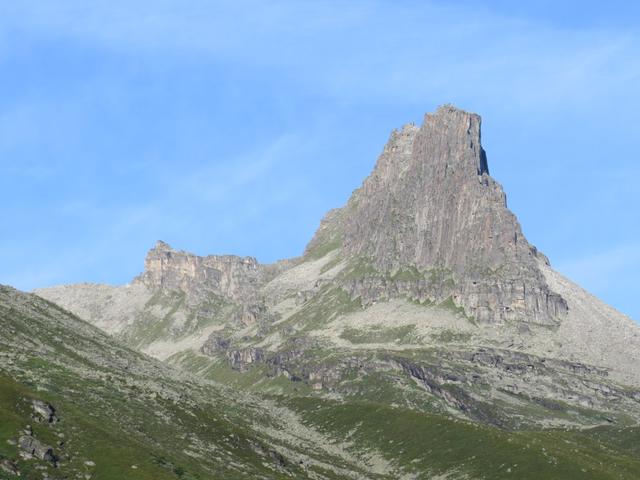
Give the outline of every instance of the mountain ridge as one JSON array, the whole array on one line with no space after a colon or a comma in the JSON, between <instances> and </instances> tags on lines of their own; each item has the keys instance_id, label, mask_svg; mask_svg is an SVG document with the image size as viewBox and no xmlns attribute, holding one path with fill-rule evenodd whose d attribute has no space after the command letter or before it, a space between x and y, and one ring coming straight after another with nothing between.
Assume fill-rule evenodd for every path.
<instances>
[{"instance_id":1,"label":"mountain ridge","mask_svg":"<svg viewBox=\"0 0 640 480\"><path fill-rule=\"evenodd\" d=\"M373 171L342 209L332 211L323 221L318 232L311 241L308 251L325 244L341 243L348 255L369 258L378 270L393 272L407 266L425 270L447 270L453 284L444 295L449 297L480 322L522 321L554 325L566 312L566 305L562 298L549 290L537 265L536 258L547 259L528 243L515 216L507 209L505 193L499 184L489 176L487 158L481 143L481 117L445 104L432 114L426 114L423 125L419 128L411 125L393 133L379 158ZM424 292L416 292L421 297L432 295L441 301L443 293L430 291L427 286Z\"/></svg>"},{"instance_id":2,"label":"mountain ridge","mask_svg":"<svg viewBox=\"0 0 640 480\"><path fill-rule=\"evenodd\" d=\"M488 158L481 144L481 117L446 105L426 117L421 127L410 124L392 133L373 170L342 208L329 211L301 257L263 265L254 258L229 255L200 257L159 242L147 255L144 272L125 287L90 285L53 287L35 292L108 331L128 345L181 368L198 371L198 375L252 389L287 392L292 388L314 395L331 395L348 398L356 393L349 382L356 364L362 367L361 392L368 390L365 379L382 375L391 384L400 382L391 395L397 402L416 402L400 393L407 378L428 390L434 408L498 425L550 424L588 425L592 414L580 413L574 420L566 416L565 408L610 411L609 415L636 416L636 393L640 385L640 326L553 271L547 258L525 239L516 217L508 210L503 188L489 176ZM539 413L514 422L514 412L526 405ZM571 406L538 410L541 402Z\"/></svg>"}]
</instances>

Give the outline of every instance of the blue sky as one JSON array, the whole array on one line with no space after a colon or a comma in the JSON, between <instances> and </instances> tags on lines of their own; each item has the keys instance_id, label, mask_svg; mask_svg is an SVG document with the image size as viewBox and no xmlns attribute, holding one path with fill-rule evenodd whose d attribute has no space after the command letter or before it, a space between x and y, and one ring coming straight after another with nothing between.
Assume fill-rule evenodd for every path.
<instances>
[{"instance_id":1,"label":"blue sky","mask_svg":"<svg viewBox=\"0 0 640 480\"><path fill-rule=\"evenodd\" d=\"M528 238L549 256L555 267L635 319L640 319L640 215L638 207L640 168L640 7L631 2L561 2L385 1L315 2L283 1L16 1L0 0L0 281L24 289L81 281L125 283L142 270L144 255L157 239L199 254L228 253L252 255L265 262L300 254L325 211L342 204L370 171L391 130L411 121L420 123L424 113L449 102L483 115L483 141L492 175L501 182Z\"/></svg>"}]
</instances>

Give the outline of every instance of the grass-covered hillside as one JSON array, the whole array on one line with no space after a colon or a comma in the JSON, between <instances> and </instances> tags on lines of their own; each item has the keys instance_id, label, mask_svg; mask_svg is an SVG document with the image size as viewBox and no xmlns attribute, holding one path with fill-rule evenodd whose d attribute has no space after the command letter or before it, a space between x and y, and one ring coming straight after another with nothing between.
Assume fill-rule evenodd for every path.
<instances>
[{"instance_id":1,"label":"grass-covered hillside","mask_svg":"<svg viewBox=\"0 0 640 480\"><path fill-rule=\"evenodd\" d=\"M634 427L608 426L582 430L511 431L479 424L463 418L398 404L385 396L353 395L334 399L305 388L293 389L291 380L280 378L283 388L259 394L237 386L232 388L198 379L118 344L99 330L41 298L4 287L0 291L0 478L53 479L202 479L306 478L323 479L360 478L383 479L461 478L478 479L635 479L640 478L640 461L636 445L640 444L640 431ZM230 371L229 383L246 375ZM378 387L383 393L388 379L380 377Z\"/></svg>"},{"instance_id":2,"label":"grass-covered hillside","mask_svg":"<svg viewBox=\"0 0 640 480\"><path fill-rule=\"evenodd\" d=\"M0 299L0 478L58 478L132 479L335 478L369 478L369 468L339 448L323 448L328 439L304 426L293 411L279 407L273 402L236 393L219 385L197 382L182 373L120 345L101 331L37 296L2 287ZM37 405L45 405L53 411L54 420L42 417L37 410Z\"/></svg>"}]
</instances>

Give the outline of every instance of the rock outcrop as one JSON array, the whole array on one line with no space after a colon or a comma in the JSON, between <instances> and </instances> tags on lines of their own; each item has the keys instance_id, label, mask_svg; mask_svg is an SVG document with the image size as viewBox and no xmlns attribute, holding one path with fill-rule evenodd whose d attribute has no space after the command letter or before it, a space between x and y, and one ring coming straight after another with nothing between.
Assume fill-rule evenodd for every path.
<instances>
[{"instance_id":1,"label":"rock outcrop","mask_svg":"<svg viewBox=\"0 0 640 480\"><path fill-rule=\"evenodd\" d=\"M143 284L153 291L177 291L184 292L192 303L198 303L212 294L224 297L240 304L260 304L257 298L259 289L275 276L295 264L295 260L285 260L272 264L261 264L253 257L243 257L232 255L220 255L199 256L188 252L176 250L163 241L159 241L146 255L144 272L134 279L134 283Z\"/></svg>"},{"instance_id":2,"label":"rock outcrop","mask_svg":"<svg viewBox=\"0 0 640 480\"><path fill-rule=\"evenodd\" d=\"M135 280L153 289L159 289L173 291L182 291L195 298L202 297L211 292L233 299L245 300L255 295L257 288L265 282L265 269L252 257L241 257L230 255L218 256L214 255L203 257L182 251L176 251L164 242L158 241L154 248L149 251L145 260L145 271Z\"/></svg>"},{"instance_id":3,"label":"rock outcrop","mask_svg":"<svg viewBox=\"0 0 640 480\"><path fill-rule=\"evenodd\" d=\"M18 444L22 452L23 457L28 458L35 458L39 460L47 461L56 464L58 460L57 456L54 453L52 447L44 444L35 438L34 438L31 433L19 436Z\"/></svg>"},{"instance_id":4,"label":"rock outcrop","mask_svg":"<svg viewBox=\"0 0 640 480\"><path fill-rule=\"evenodd\" d=\"M329 212L307 248L307 256L340 246L345 257L363 259L380 271L391 274L414 268L426 281L415 295L442 301L448 296L470 316L481 322L520 321L551 325L557 324L566 312L566 302L549 288L538 266L538 259L543 258L536 248L528 243L515 216L507 208L505 195L501 187L489 174L486 155L481 145L480 116L447 105L426 116L422 126L407 125L400 131L393 132L372 173L354 193L344 208ZM388 281L380 287L380 280L374 280L374 285L352 286L353 293L367 296L367 289L388 288ZM438 278L428 281L435 273Z\"/></svg>"},{"instance_id":5,"label":"rock outcrop","mask_svg":"<svg viewBox=\"0 0 640 480\"><path fill-rule=\"evenodd\" d=\"M32 400L33 417L35 421L47 423L52 424L57 422L58 418L56 414L56 410L54 406L46 402L39 400Z\"/></svg>"},{"instance_id":6,"label":"rock outcrop","mask_svg":"<svg viewBox=\"0 0 640 480\"><path fill-rule=\"evenodd\" d=\"M16 477L20 476L20 471L16 463L8 459L0 459L0 471L6 475L14 476Z\"/></svg>"}]
</instances>

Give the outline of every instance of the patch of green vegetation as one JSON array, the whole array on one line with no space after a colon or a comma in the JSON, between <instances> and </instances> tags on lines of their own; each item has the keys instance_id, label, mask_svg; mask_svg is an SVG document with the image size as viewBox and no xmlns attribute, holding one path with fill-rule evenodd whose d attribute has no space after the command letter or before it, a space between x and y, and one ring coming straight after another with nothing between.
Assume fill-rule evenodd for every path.
<instances>
[{"instance_id":1,"label":"patch of green vegetation","mask_svg":"<svg viewBox=\"0 0 640 480\"><path fill-rule=\"evenodd\" d=\"M0 410L2 414L0 425L0 457L8 458L16 462L23 478L40 478L42 471L35 467L41 467L52 476L60 469L55 469L51 463L37 460L25 461L18 456L18 447L10 444L16 442L20 433L28 425L32 426L34 437L44 444L53 446L55 455L63 455L68 451L72 452L72 458L65 462L64 471L69 472L89 473L84 461L91 461L96 463L95 471L91 471L92 477L99 480L113 480L121 478L158 479L176 479L175 475L155 467L149 455L156 447L139 439L134 439L123 432L119 433L111 421L95 419L85 413L80 413L77 406L55 396L25 388L8 376L0 374ZM32 411L30 405L32 399L54 402L62 421L52 425L35 423L31 416ZM62 447L58 445L60 439L57 434L63 434L65 443ZM196 479L201 477L190 475L182 478ZM138 467L135 471L131 469L132 464Z\"/></svg>"},{"instance_id":2,"label":"patch of green vegetation","mask_svg":"<svg viewBox=\"0 0 640 480\"><path fill-rule=\"evenodd\" d=\"M449 310L456 314L462 314L464 313L464 309L460 306L456 305L452 298L453 297L447 297L445 300L438 304L439 307L445 309Z\"/></svg>"},{"instance_id":3,"label":"patch of green vegetation","mask_svg":"<svg viewBox=\"0 0 640 480\"><path fill-rule=\"evenodd\" d=\"M438 304L438 307L451 311L454 314L462 317L466 319L475 325L476 323L473 317L466 314L465 309L461 306L457 305L454 301L452 297L447 297L445 300Z\"/></svg>"},{"instance_id":4,"label":"patch of green vegetation","mask_svg":"<svg viewBox=\"0 0 640 480\"><path fill-rule=\"evenodd\" d=\"M470 341L472 337L470 333L454 331L452 330L443 330L435 334L432 334L431 337L434 341L441 343L464 343Z\"/></svg>"},{"instance_id":5,"label":"patch of green vegetation","mask_svg":"<svg viewBox=\"0 0 640 480\"><path fill-rule=\"evenodd\" d=\"M198 305L197 310L191 312L182 330L179 334L182 336L198 331L230 315L236 306L223 296L214 294L209 294L206 299Z\"/></svg>"},{"instance_id":6,"label":"patch of green vegetation","mask_svg":"<svg viewBox=\"0 0 640 480\"><path fill-rule=\"evenodd\" d=\"M347 292L341 288L330 285L327 285L321 289L319 293L310 299L295 313L284 322L279 324L277 328L284 328L288 325L295 325L297 334L301 334L315 329L329 322L333 319L341 315L361 310L362 306L360 298L351 298Z\"/></svg>"},{"instance_id":7,"label":"patch of green vegetation","mask_svg":"<svg viewBox=\"0 0 640 480\"><path fill-rule=\"evenodd\" d=\"M510 432L423 412L366 402L337 402L314 398L296 398L287 402L302 415L305 421L337 439L348 437L350 442L376 450L407 473L456 476L497 480L518 478L523 480L554 479L570 480L631 479L640 478L640 459L633 450L613 450L597 440L597 436L592 432L550 430L546 431ZM606 428L606 433L638 444L638 430L625 429L621 434Z\"/></svg>"},{"instance_id":8,"label":"patch of green vegetation","mask_svg":"<svg viewBox=\"0 0 640 480\"><path fill-rule=\"evenodd\" d=\"M261 363L249 365L242 371L233 369L225 359L214 358L196 354L195 352L181 352L169 358L169 363L176 365L187 371L196 372L200 377L209 379L233 388L241 390L265 393L272 395L306 395L312 392L310 387L302 381L292 381L284 375L279 373L271 366Z\"/></svg>"},{"instance_id":9,"label":"patch of green vegetation","mask_svg":"<svg viewBox=\"0 0 640 480\"><path fill-rule=\"evenodd\" d=\"M323 274L327 272L335 267L343 261L342 255L336 254L333 258L324 264L320 270L320 273Z\"/></svg>"},{"instance_id":10,"label":"patch of green vegetation","mask_svg":"<svg viewBox=\"0 0 640 480\"><path fill-rule=\"evenodd\" d=\"M540 397L533 398L525 394L502 390L502 392L520 401L516 405L505 402L498 402L503 412L503 417L510 420L512 428L516 429L527 428L531 425L552 421L563 421L569 424L587 425L602 424L613 421L612 417L616 419L615 424L624 425L625 420L624 416L604 412L564 402L556 399Z\"/></svg>"},{"instance_id":11,"label":"patch of green vegetation","mask_svg":"<svg viewBox=\"0 0 640 480\"><path fill-rule=\"evenodd\" d=\"M435 397L419 386L408 376L398 372L370 371L358 369L353 369L349 371L345 371L340 379L339 390L347 401L363 401L380 404L400 406L421 411L443 412L442 404Z\"/></svg>"},{"instance_id":12,"label":"patch of green vegetation","mask_svg":"<svg viewBox=\"0 0 640 480\"><path fill-rule=\"evenodd\" d=\"M380 343L416 343L419 339L414 325L407 325L395 327L385 327L383 324L365 329L345 328L341 334L340 337L355 344Z\"/></svg>"},{"instance_id":13,"label":"patch of green vegetation","mask_svg":"<svg viewBox=\"0 0 640 480\"><path fill-rule=\"evenodd\" d=\"M490 267L485 265L477 265L473 266L470 266L469 271L470 273L480 277L492 277L500 275L501 271L504 269L504 265L501 265L495 268Z\"/></svg>"},{"instance_id":14,"label":"patch of green vegetation","mask_svg":"<svg viewBox=\"0 0 640 480\"><path fill-rule=\"evenodd\" d=\"M391 279L397 281L408 281L406 282L418 281L424 279L424 275L414 266L410 266L398 270L392 273L390 276Z\"/></svg>"},{"instance_id":15,"label":"patch of green vegetation","mask_svg":"<svg viewBox=\"0 0 640 480\"><path fill-rule=\"evenodd\" d=\"M453 278L453 273L450 269L446 268L432 268L423 272L424 278L430 283L436 284L451 288L454 286L455 282Z\"/></svg>"},{"instance_id":16,"label":"patch of green vegetation","mask_svg":"<svg viewBox=\"0 0 640 480\"><path fill-rule=\"evenodd\" d=\"M349 280L370 277L381 277L384 275L377 270L369 259L361 257L350 261L348 265L341 271L339 277L344 280Z\"/></svg>"},{"instance_id":17,"label":"patch of green vegetation","mask_svg":"<svg viewBox=\"0 0 640 480\"><path fill-rule=\"evenodd\" d=\"M170 337L172 327L175 321L174 316L176 312L184 306L185 300L185 293L176 291L174 292L167 292L157 291L147 302L145 306L146 311L155 307L166 311L160 319L155 315L148 313L136 318L134 322L117 336L129 345L139 347L147 345L158 339Z\"/></svg>"},{"instance_id":18,"label":"patch of green vegetation","mask_svg":"<svg viewBox=\"0 0 640 480\"><path fill-rule=\"evenodd\" d=\"M419 283L426 287L431 284L446 288L451 289L455 284L451 270L442 268L435 268L424 270L420 270L416 267L412 265L403 267L391 272L384 272L379 270L375 267L372 259L365 257L361 257L351 260L347 266L340 273L339 278L346 280L358 279L371 277L382 278L389 281L407 283Z\"/></svg>"},{"instance_id":19,"label":"patch of green vegetation","mask_svg":"<svg viewBox=\"0 0 640 480\"><path fill-rule=\"evenodd\" d=\"M593 428L584 432L588 436L595 441L615 451L619 451L632 456L636 458L640 458L640 427L634 426L621 428L613 425L611 426L601 426Z\"/></svg>"},{"instance_id":20,"label":"patch of green vegetation","mask_svg":"<svg viewBox=\"0 0 640 480\"><path fill-rule=\"evenodd\" d=\"M414 298L404 297L402 298L404 298L409 302L415 305L416 305L424 307L431 307L435 305L435 302L429 299L422 299L424 300Z\"/></svg>"},{"instance_id":21,"label":"patch of green vegetation","mask_svg":"<svg viewBox=\"0 0 640 480\"><path fill-rule=\"evenodd\" d=\"M140 348L159 340L171 339L176 340L197 332L231 314L234 307L232 303L223 297L215 294L210 295L196 307L190 307L186 305L184 292L180 291L163 292L158 290L148 301L145 307L145 313L136 318L134 322L119 334L118 338L131 346ZM153 314L154 310L162 312L162 317ZM186 318L178 319L176 315L184 315Z\"/></svg>"},{"instance_id":22,"label":"patch of green vegetation","mask_svg":"<svg viewBox=\"0 0 640 480\"><path fill-rule=\"evenodd\" d=\"M327 239L323 242L315 245L310 249L305 252L305 257L306 257L312 260L316 260L321 258L325 256L329 253L333 251L342 247L342 240L340 236L336 235Z\"/></svg>"}]
</instances>

